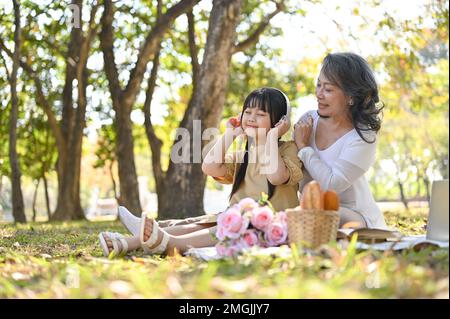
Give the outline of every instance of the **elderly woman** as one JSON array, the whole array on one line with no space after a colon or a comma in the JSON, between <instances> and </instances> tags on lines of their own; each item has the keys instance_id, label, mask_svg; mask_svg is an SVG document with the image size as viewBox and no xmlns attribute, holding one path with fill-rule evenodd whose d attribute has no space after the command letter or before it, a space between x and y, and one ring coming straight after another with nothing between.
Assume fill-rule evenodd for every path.
<instances>
[{"instance_id":1,"label":"elderly woman","mask_svg":"<svg viewBox=\"0 0 450 319\"><path fill-rule=\"evenodd\" d=\"M378 106L379 100L377 84L371 68L363 58L353 53L335 53L326 56L319 75L315 92L318 104L318 110L305 113L294 127L294 139L298 149L298 156L304 164L305 176L300 183L300 192L304 185L313 179L319 182L323 190L331 189L337 192L341 200L340 217L340 227L346 224L354 227L387 228L383 216L372 195L367 181L364 175L373 164L375 159L377 136L381 122L379 114L382 108Z\"/></svg>"}]
</instances>

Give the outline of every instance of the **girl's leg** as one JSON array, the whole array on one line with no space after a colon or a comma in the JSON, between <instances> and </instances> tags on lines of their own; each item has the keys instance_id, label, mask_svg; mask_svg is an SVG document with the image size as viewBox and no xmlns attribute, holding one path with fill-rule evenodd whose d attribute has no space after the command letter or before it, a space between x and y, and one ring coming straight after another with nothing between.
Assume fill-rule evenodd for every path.
<instances>
[{"instance_id":1,"label":"girl's leg","mask_svg":"<svg viewBox=\"0 0 450 319\"><path fill-rule=\"evenodd\" d=\"M196 231L192 233L187 234L174 237L172 243L172 250L175 249L181 253L183 253L190 248L210 247L214 246L217 242L213 237L212 234L214 234L216 230L216 226L207 228ZM169 241L169 243L169 249L171 246Z\"/></svg>"},{"instance_id":2,"label":"girl's leg","mask_svg":"<svg viewBox=\"0 0 450 319\"><path fill-rule=\"evenodd\" d=\"M171 235L177 236L182 235L183 235L198 231L199 230L211 227L211 226L204 225L200 225L193 223L191 224L180 225L174 226L165 227L162 229Z\"/></svg>"},{"instance_id":3,"label":"girl's leg","mask_svg":"<svg viewBox=\"0 0 450 319\"><path fill-rule=\"evenodd\" d=\"M167 233L174 235L182 235L212 226L204 225L200 225L196 224L197 221L201 221L205 216L198 216L184 219L175 219L159 221L158 222L159 227L163 228ZM139 236L139 230L141 218L135 216L124 207L119 205L118 211L118 215L120 220L127 230L135 236Z\"/></svg>"},{"instance_id":4,"label":"girl's leg","mask_svg":"<svg viewBox=\"0 0 450 319\"><path fill-rule=\"evenodd\" d=\"M216 227L211 227L202 229L182 235L176 236L169 234L169 239L166 251L169 254L173 253L176 249L179 253L183 253L190 248L195 247L207 247L214 246L216 242L211 235L215 232ZM158 238L153 246L148 248L152 249L160 244L163 238L163 234L162 229L158 225L158 229L153 229L153 220L147 217L145 224L144 232L144 236L143 240L147 241L155 230L158 232Z\"/></svg>"},{"instance_id":5,"label":"girl's leg","mask_svg":"<svg viewBox=\"0 0 450 319\"><path fill-rule=\"evenodd\" d=\"M340 219L339 226L341 228L360 228L367 227L367 224L364 218L361 214L347 208L343 207L342 206L339 210Z\"/></svg>"},{"instance_id":6,"label":"girl's leg","mask_svg":"<svg viewBox=\"0 0 450 319\"><path fill-rule=\"evenodd\" d=\"M176 248L178 252L184 252L191 247L202 247L213 246L215 243L210 234L214 231L215 233L215 227L208 227L207 225L189 224L175 226L164 228L159 227L154 231L159 231L157 242L149 248L156 247L162 240L163 236L162 229L169 234L169 242L167 246L167 252L173 252ZM141 247L141 243L139 235L135 236L125 237L124 238L128 245L128 252L136 250ZM146 242L152 233L153 224L151 219L147 219L146 227L144 233L144 239ZM109 251L112 251L114 246L111 240L105 232L103 236ZM121 244L118 240L116 243L121 248Z\"/></svg>"}]
</instances>

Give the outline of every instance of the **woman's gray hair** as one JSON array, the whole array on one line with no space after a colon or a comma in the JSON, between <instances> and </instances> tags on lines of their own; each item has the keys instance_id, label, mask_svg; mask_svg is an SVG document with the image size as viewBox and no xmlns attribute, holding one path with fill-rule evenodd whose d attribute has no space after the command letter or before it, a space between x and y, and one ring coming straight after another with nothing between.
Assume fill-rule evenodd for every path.
<instances>
[{"instance_id":1,"label":"woman's gray hair","mask_svg":"<svg viewBox=\"0 0 450 319\"><path fill-rule=\"evenodd\" d=\"M377 133L381 126L381 121L380 112L384 107L383 103L379 99L377 82L372 70L366 60L354 53L330 53L324 58L321 72L325 77L335 85L342 89L347 96L351 97L353 102L350 106L350 113L352 122L355 129L361 138L368 143L373 143L375 140L370 141L366 139L367 134L362 133L369 131Z\"/></svg>"}]
</instances>

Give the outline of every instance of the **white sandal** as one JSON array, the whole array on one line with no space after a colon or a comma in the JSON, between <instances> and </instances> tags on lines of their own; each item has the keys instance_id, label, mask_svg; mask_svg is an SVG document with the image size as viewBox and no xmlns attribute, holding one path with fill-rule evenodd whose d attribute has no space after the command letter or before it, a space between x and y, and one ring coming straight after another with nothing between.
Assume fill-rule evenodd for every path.
<instances>
[{"instance_id":1,"label":"white sandal","mask_svg":"<svg viewBox=\"0 0 450 319\"><path fill-rule=\"evenodd\" d=\"M142 215L141 220L140 234L139 234L141 245L143 249L146 254L162 254L166 252L167 247L170 237L168 233L159 227L157 222L154 219L150 218L153 222L152 234L150 236L147 241L144 241L144 236L145 226L147 218L147 213L143 211ZM155 247L153 247L157 241L159 232L163 232L163 237L160 243Z\"/></svg>"},{"instance_id":2,"label":"white sandal","mask_svg":"<svg viewBox=\"0 0 450 319\"><path fill-rule=\"evenodd\" d=\"M125 227L133 236L137 236L139 235L140 223L140 218L137 217L132 214L127 208L123 206L119 206L118 209L118 213L119 219Z\"/></svg>"},{"instance_id":3,"label":"white sandal","mask_svg":"<svg viewBox=\"0 0 450 319\"><path fill-rule=\"evenodd\" d=\"M102 249L103 253L105 257L111 257L111 258L119 256L120 257L125 255L128 251L128 244L123 235L119 233L111 232L101 232L99 235L100 245ZM106 235L112 243L114 249L110 250L106 242L104 235ZM120 246L119 244L120 241Z\"/></svg>"}]
</instances>

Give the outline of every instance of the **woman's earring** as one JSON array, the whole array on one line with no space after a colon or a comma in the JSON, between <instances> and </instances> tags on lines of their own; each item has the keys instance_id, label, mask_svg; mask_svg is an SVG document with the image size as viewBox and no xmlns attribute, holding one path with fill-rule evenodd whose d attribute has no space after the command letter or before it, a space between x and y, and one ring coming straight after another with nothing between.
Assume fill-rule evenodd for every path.
<instances>
[{"instance_id":1,"label":"woman's earring","mask_svg":"<svg viewBox=\"0 0 450 319\"><path fill-rule=\"evenodd\" d=\"M354 102L353 104L353 100L350 100L349 103L350 106L353 106Z\"/></svg>"}]
</instances>

